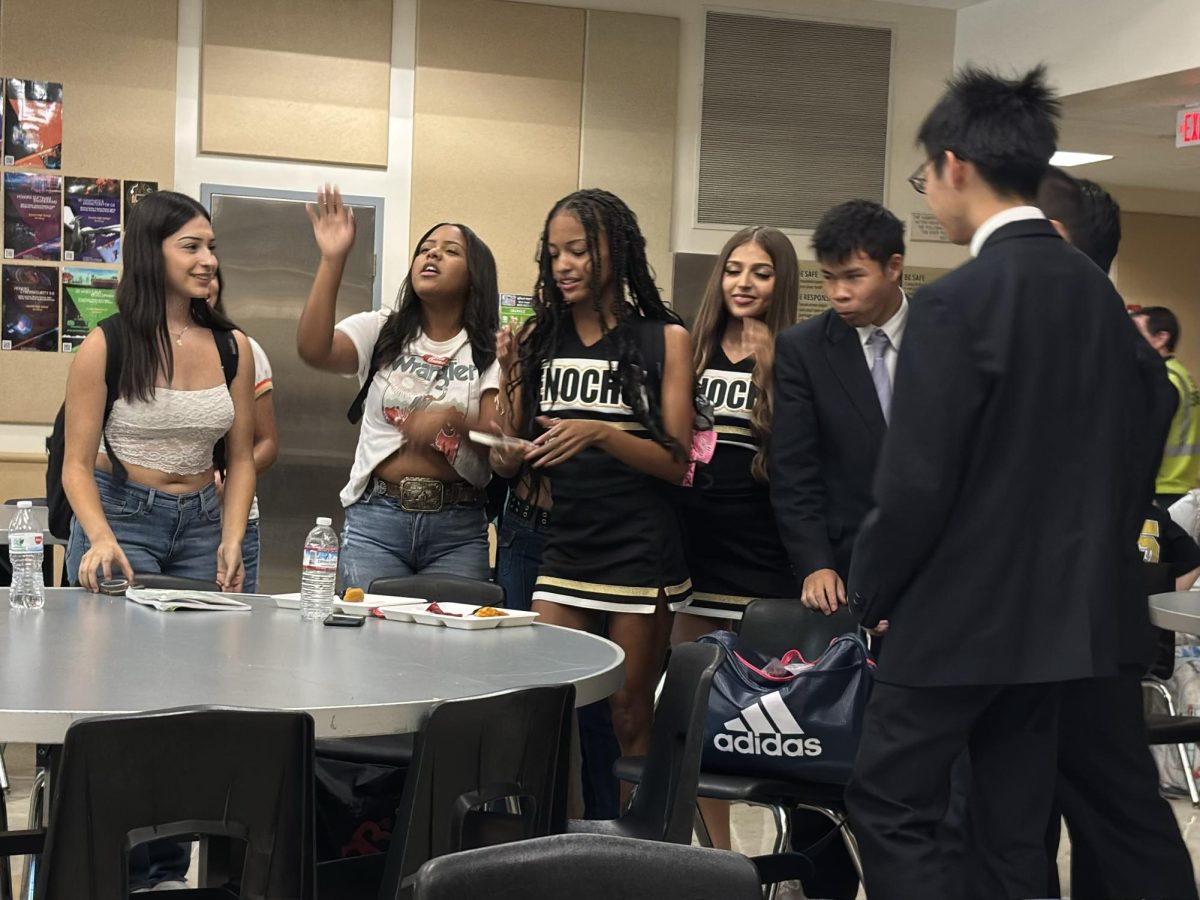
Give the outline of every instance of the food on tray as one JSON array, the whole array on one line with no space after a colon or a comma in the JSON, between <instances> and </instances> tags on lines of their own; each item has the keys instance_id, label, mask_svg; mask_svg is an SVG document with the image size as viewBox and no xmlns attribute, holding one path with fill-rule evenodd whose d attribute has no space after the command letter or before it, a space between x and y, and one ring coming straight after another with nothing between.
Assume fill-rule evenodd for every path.
<instances>
[{"instance_id":1,"label":"food on tray","mask_svg":"<svg viewBox=\"0 0 1200 900\"><path fill-rule=\"evenodd\" d=\"M346 589L342 598L344 602L351 603L355 603L364 602L365 594L361 588L354 587Z\"/></svg>"},{"instance_id":2,"label":"food on tray","mask_svg":"<svg viewBox=\"0 0 1200 900\"><path fill-rule=\"evenodd\" d=\"M508 614L502 610L489 606L484 606L475 610L472 615L483 618L508 616Z\"/></svg>"},{"instance_id":3,"label":"food on tray","mask_svg":"<svg viewBox=\"0 0 1200 900\"><path fill-rule=\"evenodd\" d=\"M426 608L426 612L441 615L461 618L463 614L457 613L449 612L440 607L437 602L433 602Z\"/></svg>"}]
</instances>

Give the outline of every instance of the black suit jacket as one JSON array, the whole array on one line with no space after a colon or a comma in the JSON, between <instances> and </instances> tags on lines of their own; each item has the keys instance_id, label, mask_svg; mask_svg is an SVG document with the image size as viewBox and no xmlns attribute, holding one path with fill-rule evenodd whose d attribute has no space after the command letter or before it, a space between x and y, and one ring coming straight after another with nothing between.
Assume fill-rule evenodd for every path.
<instances>
[{"instance_id":1,"label":"black suit jacket","mask_svg":"<svg viewBox=\"0 0 1200 900\"><path fill-rule=\"evenodd\" d=\"M871 486L886 425L857 331L829 310L784 331L777 339L775 352L772 437L769 460L770 494L781 536L800 580L817 569L830 568L847 578L854 539L864 518L872 507Z\"/></svg>"},{"instance_id":2,"label":"black suit jacket","mask_svg":"<svg viewBox=\"0 0 1200 900\"><path fill-rule=\"evenodd\" d=\"M933 686L1036 683L1117 674L1121 610L1145 603L1137 541L1158 454L1150 449L1165 377L1161 363L1139 350L1140 337L1106 276L1041 219L1008 224L992 234L976 257L914 297L898 364L890 428L883 447L875 487L876 508L866 518L855 548L849 587L852 605L868 626L889 618L888 652L881 659L877 677L897 684Z\"/></svg>"}]
</instances>

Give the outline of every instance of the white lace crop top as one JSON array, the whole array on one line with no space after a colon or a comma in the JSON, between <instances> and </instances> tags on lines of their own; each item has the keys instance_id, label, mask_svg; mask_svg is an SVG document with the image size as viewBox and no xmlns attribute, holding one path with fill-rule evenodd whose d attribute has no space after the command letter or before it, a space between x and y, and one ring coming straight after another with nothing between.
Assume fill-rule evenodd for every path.
<instances>
[{"instance_id":1,"label":"white lace crop top","mask_svg":"<svg viewBox=\"0 0 1200 900\"><path fill-rule=\"evenodd\" d=\"M157 387L151 402L116 400L109 416L106 433L113 452L121 462L172 474L187 475L201 474L212 466L213 445L228 432L234 421L234 404L227 388L224 384L201 390L179 390Z\"/></svg>"}]
</instances>

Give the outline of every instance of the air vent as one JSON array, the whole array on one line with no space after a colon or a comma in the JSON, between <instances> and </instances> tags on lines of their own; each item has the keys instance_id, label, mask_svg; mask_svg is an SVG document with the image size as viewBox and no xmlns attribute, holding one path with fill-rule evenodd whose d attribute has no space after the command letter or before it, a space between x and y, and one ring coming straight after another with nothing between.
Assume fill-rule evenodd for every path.
<instances>
[{"instance_id":1,"label":"air vent","mask_svg":"<svg viewBox=\"0 0 1200 900\"><path fill-rule=\"evenodd\" d=\"M852 198L883 200L892 32L885 29L721 13L707 14L698 198L698 224L739 226L765 224L794 229L813 229L827 208Z\"/></svg>"}]
</instances>

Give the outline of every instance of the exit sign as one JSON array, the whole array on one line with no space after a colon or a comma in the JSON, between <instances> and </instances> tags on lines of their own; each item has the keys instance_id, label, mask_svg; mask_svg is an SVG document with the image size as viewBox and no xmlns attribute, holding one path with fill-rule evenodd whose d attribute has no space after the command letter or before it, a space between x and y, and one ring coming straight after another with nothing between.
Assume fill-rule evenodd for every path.
<instances>
[{"instance_id":1,"label":"exit sign","mask_svg":"<svg viewBox=\"0 0 1200 900\"><path fill-rule=\"evenodd\" d=\"M1177 113L1176 148L1182 147L1200 145L1200 108L1182 109Z\"/></svg>"}]
</instances>

